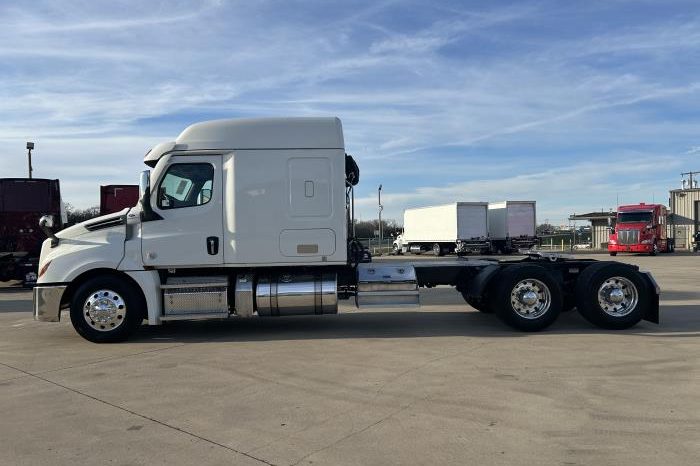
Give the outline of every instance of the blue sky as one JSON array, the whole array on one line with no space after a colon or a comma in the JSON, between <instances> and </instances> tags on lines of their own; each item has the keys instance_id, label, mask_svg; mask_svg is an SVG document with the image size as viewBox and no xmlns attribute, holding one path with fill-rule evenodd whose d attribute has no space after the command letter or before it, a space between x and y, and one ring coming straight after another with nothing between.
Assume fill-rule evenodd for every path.
<instances>
[{"instance_id":1,"label":"blue sky","mask_svg":"<svg viewBox=\"0 0 700 466\"><path fill-rule=\"evenodd\" d=\"M376 216L376 187L382 182L385 217L400 219L404 208L462 200L537 199L539 220L563 224L570 213L615 208L616 202L667 201L669 189L680 186L680 173L700 166L700 1L519 1L515 2L323 1L43 1L21 2L0 0L0 176L26 176L24 141L35 140L35 177L60 178L65 200L81 208L97 204L99 184L136 183L145 151L160 141L171 140L188 124L201 120L230 117L333 115L343 120L347 149L359 162L363 177L356 193L359 217L366 219Z\"/></svg>"}]
</instances>

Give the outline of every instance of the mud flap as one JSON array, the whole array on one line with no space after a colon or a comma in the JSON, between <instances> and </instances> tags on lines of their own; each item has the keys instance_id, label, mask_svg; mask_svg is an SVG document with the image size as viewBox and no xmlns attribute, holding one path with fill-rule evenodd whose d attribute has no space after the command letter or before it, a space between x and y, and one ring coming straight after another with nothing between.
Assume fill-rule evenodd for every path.
<instances>
[{"instance_id":1,"label":"mud flap","mask_svg":"<svg viewBox=\"0 0 700 466\"><path fill-rule=\"evenodd\" d=\"M650 272L640 271L640 272L645 278L649 287L652 292L649 298L649 304L642 319L656 324L660 324L660 308L659 304L660 298L660 288Z\"/></svg>"}]
</instances>

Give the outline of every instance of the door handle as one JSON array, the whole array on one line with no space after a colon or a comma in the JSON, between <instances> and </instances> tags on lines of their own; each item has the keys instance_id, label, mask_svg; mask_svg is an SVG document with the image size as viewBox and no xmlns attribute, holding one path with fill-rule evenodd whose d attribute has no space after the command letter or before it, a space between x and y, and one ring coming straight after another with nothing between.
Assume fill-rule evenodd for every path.
<instances>
[{"instance_id":1,"label":"door handle","mask_svg":"<svg viewBox=\"0 0 700 466\"><path fill-rule=\"evenodd\" d=\"M214 236L207 237L206 244L207 250L209 255L216 255L218 254L219 244L219 238Z\"/></svg>"}]
</instances>

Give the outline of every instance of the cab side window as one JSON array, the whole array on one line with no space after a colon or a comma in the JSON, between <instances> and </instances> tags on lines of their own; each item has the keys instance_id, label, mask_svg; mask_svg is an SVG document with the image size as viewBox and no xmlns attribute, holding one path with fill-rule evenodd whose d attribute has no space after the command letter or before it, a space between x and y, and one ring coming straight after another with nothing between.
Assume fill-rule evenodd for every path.
<instances>
[{"instance_id":1,"label":"cab side window","mask_svg":"<svg viewBox=\"0 0 700 466\"><path fill-rule=\"evenodd\" d=\"M199 206L210 202L213 187L214 167L208 163L176 163L169 167L158 188L158 207L162 209L168 209Z\"/></svg>"}]
</instances>

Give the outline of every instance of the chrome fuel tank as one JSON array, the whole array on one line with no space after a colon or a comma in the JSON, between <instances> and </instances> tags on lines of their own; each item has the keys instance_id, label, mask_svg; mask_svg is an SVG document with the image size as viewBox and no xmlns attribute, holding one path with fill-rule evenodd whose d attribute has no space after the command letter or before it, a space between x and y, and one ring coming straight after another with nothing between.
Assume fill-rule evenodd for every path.
<instances>
[{"instance_id":1,"label":"chrome fuel tank","mask_svg":"<svg viewBox=\"0 0 700 466\"><path fill-rule=\"evenodd\" d=\"M259 316L274 316L332 314L337 313L338 302L337 297L337 274L324 273L315 275L309 274L298 275L290 274L283 274L271 276L263 276L258 279L256 287L256 308Z\"/></svg>"}]
</instances>

